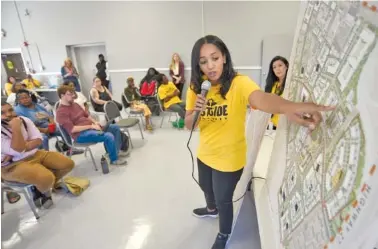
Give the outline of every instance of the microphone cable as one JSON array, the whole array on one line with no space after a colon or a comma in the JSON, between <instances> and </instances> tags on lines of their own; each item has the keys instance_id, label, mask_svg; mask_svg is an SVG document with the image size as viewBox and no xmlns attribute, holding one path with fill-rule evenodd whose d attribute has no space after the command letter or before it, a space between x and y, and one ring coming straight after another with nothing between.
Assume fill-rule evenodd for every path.
<instances>
[{"instance_id":1,"label":"microphone cable","mask_svg":"<svg viewBox=\"0 0 378 249\"><path fill-rule=\"evenodd\" d=\"M190 142L192 138L193 132L195 128L195 123L199 122L194 120L193 121L192 128L190 131L189 140L188 138L187 144L187 148L190 154L192 163L192 177L193 179L197 184L203 192L204 192L199 182L195 177L195 166L193 153L190 147ZM241 196L235 200L234 200L230 202L222 203L225 204L232 204L237 202L243 198L244 198L246 194L249 190L253 180L256 179L260 179L265 180L267 179L263 177L253 176L253 173L252 176L248 182L247 186L242 196ZM255 130L255 125L254 127L254 132ZM211 204L215 204L217 203L213 203Z\"/></svg>"}]
</instances>

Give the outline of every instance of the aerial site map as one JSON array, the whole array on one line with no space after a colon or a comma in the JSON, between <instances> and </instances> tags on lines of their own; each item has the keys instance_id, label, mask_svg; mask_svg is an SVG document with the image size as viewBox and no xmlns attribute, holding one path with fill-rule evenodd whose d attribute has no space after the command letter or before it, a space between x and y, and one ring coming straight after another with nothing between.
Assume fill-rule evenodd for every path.
<instances>
[{"instance_id":1,"label":"aerial site map","mask_svg":"<svg viewBox=\"0 0 378 249\"><path fill-rule=\"evenodd\" d=\"M378 135L378 75L378 2L322 1L308 1L304 6L303 19L299 23L290 66L291 77L285 90L289 99L297 101L312 101L320 104L337 106L336 110L323 114L324 122L310 135L305 128L289 124L287 130L286 167L282 182L276 194L278 201L277 213L280 227L280 237L282 248L293 249L331 249L336 248L349 249L371 249L378 248Z\"/></svg>"}]
</instances>

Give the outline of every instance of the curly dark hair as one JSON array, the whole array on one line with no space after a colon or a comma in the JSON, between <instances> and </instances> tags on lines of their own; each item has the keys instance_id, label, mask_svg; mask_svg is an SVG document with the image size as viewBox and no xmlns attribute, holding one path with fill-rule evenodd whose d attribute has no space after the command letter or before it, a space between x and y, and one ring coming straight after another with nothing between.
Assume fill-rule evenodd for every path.
<instances>
[{"instance_id":1,"label":"curly dark hair","mask_svg":"<svg viewBox=\"0 0 378 249\"><path fill-rule=\"evenodd\" d=\"M212 44L218 48L226 59L226 63L224 65L223 71L219 81L221 85L220 92L221 96L225 99L225 97L230 88L232 80L233 80L237 73L234 69L230 53L227 47L223 41L219 37L212 35L208 35L201 38L194 44L192 51L191 64L192 69L191 74L191 89L198 95L201 91L201 85L204 80L203 77L203 73L200 68L200 53L201 47L205 44Z\"/></svg>"}]
</instances>

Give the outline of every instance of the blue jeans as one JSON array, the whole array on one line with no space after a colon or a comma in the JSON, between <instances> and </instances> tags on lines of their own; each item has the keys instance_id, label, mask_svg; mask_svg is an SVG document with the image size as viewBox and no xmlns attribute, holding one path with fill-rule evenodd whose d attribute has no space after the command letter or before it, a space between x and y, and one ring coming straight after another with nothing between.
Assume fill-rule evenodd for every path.
<instances>
[{"instance_id":1,"label":"blue jeans","mask_svg":"<svg viewBox=\"0 0 378 249\"><path fill-rule=\"evenodd\" d=\"M109 155L110 161L113 162L117 160L118 158L118 153L121 146L121 136L120 131L121 133L119 126L114 124L110 124L107 130L104 132L96 130L87 130L80 132L79 136L74 140L78 143L95 143L104 142L104 146L106 151Z\"/></svg>"}]
</instances>

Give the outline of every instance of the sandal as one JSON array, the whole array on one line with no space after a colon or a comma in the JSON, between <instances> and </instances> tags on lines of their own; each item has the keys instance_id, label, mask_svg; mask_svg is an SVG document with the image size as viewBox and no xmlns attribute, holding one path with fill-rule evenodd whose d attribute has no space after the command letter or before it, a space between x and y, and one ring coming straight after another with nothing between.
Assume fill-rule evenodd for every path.
<instances>
[{"instance_id":1,"label":"sandal","mask_svg":"<svg viewBox=\"0 0 378 249\"><path fill-rule=\"evenodd\" d=\"M19 201L21 197L18 193L11 191L7 192L6 195L7 199L10 204L13 204Z\"/></svg>"}]
</instances>

